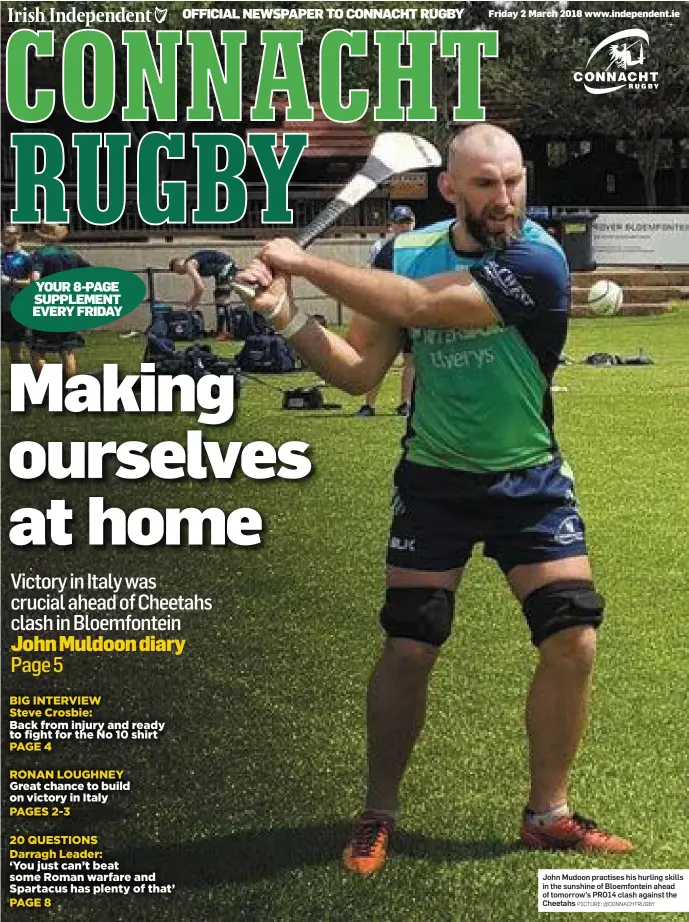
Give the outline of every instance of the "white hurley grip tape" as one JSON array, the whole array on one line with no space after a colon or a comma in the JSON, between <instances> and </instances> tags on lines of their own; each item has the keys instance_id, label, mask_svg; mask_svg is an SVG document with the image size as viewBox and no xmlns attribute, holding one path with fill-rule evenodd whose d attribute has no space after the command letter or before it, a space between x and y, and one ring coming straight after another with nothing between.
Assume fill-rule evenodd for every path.
<instances>
[{"instance_id":1,"label":"white hurley grip tape","mask_svg":"<svg viewBox=\"0 0 689 922\"><path fill-rule=\"evenodd\" d=\"M301 311L298 311L286 326L278 331L281 336L287 340L292 338L299 333L310 319L311 319L309 315Z\"/></svg>"},{"instance_id":2,"label":"white hurley grip tape","mask_svg":"<svg viewBox=\"0 0 689 922\"><path fill-rule=\"evenodd\" d=\"M230 283L230 287L246 304L250 305L258 292L258 287L233 281Z\"/></svg>"},{"instance_id":3,"label":"white hurley grip tape","mask_svg":"<svg viewBox=\"0 0 689 922\"><path fill-rule=\"evenodd\" d=\"M271 322L273 320L279 315L283 308L286 302L288 297L286 291L278 301L276 305L269 313L263 314L264 318L267 322Z\"/></svg>"}]
</instances>

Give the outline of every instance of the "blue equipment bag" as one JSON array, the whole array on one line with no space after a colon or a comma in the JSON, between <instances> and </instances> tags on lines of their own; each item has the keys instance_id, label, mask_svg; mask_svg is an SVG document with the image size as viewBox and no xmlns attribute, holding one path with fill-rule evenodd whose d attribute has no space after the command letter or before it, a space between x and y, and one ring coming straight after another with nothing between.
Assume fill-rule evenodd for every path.
<instances>
[{"instance_id":1,"label":"blue equipment bag","mask_svg":"<svg viewBox=\"0 0 689 922\"><path fill-rule=\"evenodd\" d=\"M219 375L233 375L235 399L239 397L241 388L239 369L235 360L215 355L208 345L194 343L183 351L177 351L174 338L171 334L169 319L173 311L166 310L164 308L153 311L153 320L146 333L146 345L143 358L143 362L154 362L156 374L188 374L196 380L208 374Z\"/></svg>"},{"instance_id":2,"label":"blue equipment bag","mask_svg":"<svg viewBox=\"0 0 689 922\"><path fill-rule=\"evenodd\" d=\"M265 333L267 329L267 324L263 315L253 311L247 307L231 307L229 313L229 329L234 340L245 340L251 336L259 335Z\"/></svg>"},{"instance_id":3,"label":"blue equipment bag","mask_svg":"<svg viewBox=\"0 0 689 922\"><path fill-rule=\"evenodd\" d=\"M152 325L157 322L162 321L167 325L167 338L175 341L201 339L205 334L203 314L199 311L193 311L174 309L165 302L153 302L151 305Z\"/></svg>"},{"instance_id":4,"label":"blue equipment bag","mask_svg":"<svg viewBox=\"0 0 689 922\"><path fill-rule=\"evenodd\" d=\"M295 371L299 366L298 358L294 350L283 337L273 331L269 331L264 334L249 336L236 357L240 370L248 372L273 373L283 373Z\"/></svg>"}]
</instances>

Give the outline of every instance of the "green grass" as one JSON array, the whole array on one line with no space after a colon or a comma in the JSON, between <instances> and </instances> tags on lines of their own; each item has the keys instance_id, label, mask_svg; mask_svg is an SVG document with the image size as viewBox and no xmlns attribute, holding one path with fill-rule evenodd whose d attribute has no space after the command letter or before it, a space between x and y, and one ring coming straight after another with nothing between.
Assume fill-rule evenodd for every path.
<instances>
[{"instance_id":1,"label":"green grass","mask_svg":"<svg viewBox=\"0 0 689 922\"><path fill-rule=\"evenodd\" d=\"M62 496L75 508L75 546L5 550L5 572L31 567L42 573L86 572L156 575L167 595L198 593L213 598L213 611L182 616L187 647L183 657L72 655L61 680L7 680L7 689L105 695L100 718L168 721L160 741L64 746L40 762L47 766L126 767L133 791L55 828L62 832L95 832L122 869L157 870L159 881L176 883L174 895L142 899L121 896L59 899L48 917L81 920L343 922L368 918L388 922L440 922L537 920L537 869L542 868L689 868L687 809L687 507L686 413L689 310L662 317L573 321L567 351L578 358L594 351L633 353L642 345L657 363L648 368L561 367L556 383L568 389L555 395L559 440L575 471L598 581L609 602L598 662L591 727L576 766L572 800L579 809L631 836L639 847L624 859L528 854L515 847L515 830L525 794L523 699L535 660L520 613L493 565L476 554L461 591L454 632L433 678L427 727L404 784L404 811L386 872L367 882L348 878L340 867L339 852L362 796L364 763L364 688L381 639L378 623L391 474L404 424L392 412L398 397L399 373L388 375L375 420L351 417L360 400L327 391L344 409L312 414L282 412L278 393L248 381L236 420L226 427L205 429L207 440L309 441L315 473L301 482L256 482L239 475L228 482L194 482L22 483L5 474L5 514L22 503L39 507ZM130 509L140 506L255 507L267 523L262 548L88 548L84 512L87 493L105 495L108 504ZM82 416L4 413L4 446L24 439L181 441L194 417ZM84 371L114 359L134 371L142 345L93 332L79 358ZM306 374L270 380L285 387L312 379ZM45 832L43 821L26 821L16 831ZM7 408L7 368L3 370L3 402ZM37 764L35 756L11 764Z\"/></svg>"}]
</instances>

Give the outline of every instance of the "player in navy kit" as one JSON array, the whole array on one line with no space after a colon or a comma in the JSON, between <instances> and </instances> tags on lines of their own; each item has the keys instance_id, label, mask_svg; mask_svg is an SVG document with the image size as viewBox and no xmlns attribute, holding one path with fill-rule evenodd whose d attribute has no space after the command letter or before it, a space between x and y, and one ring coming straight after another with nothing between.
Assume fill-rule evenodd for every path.
<instances>
[{"instance_id":1,"label":"player in navy kit","mask_svg":"<svg viewBox=\"0 0 689 922\"><path fill-rule=\"evenodd\" d=\"M89 267L90 263L72 248L63 244L69 234L69 230L65 225L42 223L34 231L43 244L31 253L31 282L68 270ZM35 373L39 374L46 361L46 353L55 352L60 354L65 380L77 373L77 363L74 350L84 345L84 339L77 332L53 332L34 330L30 337L31 362Z\"/></svg>"},{"instance_id":2,"label":"player in navy kit","mask_svg":"<svg viewBox=\"0 0 689 922\"><path fill-rule=\"evenodd\" d=\"M398 205L391 210L388 223L386 237L378 240L371 247L368 261L370 266L374 266L379 255L388 242L401 234L412 231L415 226L416 220L413 210L407 206ZM403 362L400 385L400 402L395 411L397 415L406 417L409 413L414 377L414 368L410 343L406 339L402 353ZM359 417L371 417L375 415L376 403L381 384L366 393L364 403L355 414Z\"/></svg>"},{"instance_id":3,"label":"player in navy kit","mask_svg":"<svg viewBox=\"0 0 689 922\"><path fill-rule=\"evenodd\" d=\"M2 312L2 342L7 344L11 363L18 363L22 361L22 345L26 337L26 329L11 315L11 305L17 293L31 282L31 257L21 246L21 231L16 225L8 224L3 229L1 308Z\"/></svg>"},{"instance_id":4,"label":"player in navy kit","mask_svg":"<svg viewBox=\"0 0 689 922\"><path fill-rule=\"evenodd\" d=\"M569 774L585 727L598 629L605 603L594 587L582 521L575 501L571 471L561 456L554 432L550 385L566 335L570 304L570 280L564 253L542 229L524 218L526 183L521 149L511 134L488 124L463 130L452 142L447 170L439 178L441 193L455 208L456 218L400 236L381 251L376 265L394 272L353 268L299 249L290 239L269 242L240 279L262 287L254 306L276 314L272 321L318 375L355 394L381 379L399 349L402 328L411 332L416 381L402 457L396 471L385 602L380 618L388 638L370 681L368 697L369 768L366 804L343 856L347 868L365 876L382 868L396 816L400 783L424 721L428 680L440 649L451 633L455 593L474 546L479 542L500 567L525 616L539 658L526 703L530 785L519 838L526 847L616 853L629 852L632 843L569 810ZM345 342L319 327L294 307L288 277L301 276L356 313Z\"/></svg>"},{"instance_id":5,"label":"player in navy kit","mask_svg":"<svg viewBox=\"0 0 689 922\"><path fill-rule=\"evenodd\" d=\"M216 336L220 341L228 340L231 329L230 300L232 296L232 291L229 285L237 270L236 263L229 254L219 250L205 249L194 252L187 258L175 257L170 262L170 271L176 274L188 276L192 283L192 292L187 303L189 311L195 311L205 290L204 278L212 278L216 281L214 295L216 310Z\"/></svg>"}]
</instances>

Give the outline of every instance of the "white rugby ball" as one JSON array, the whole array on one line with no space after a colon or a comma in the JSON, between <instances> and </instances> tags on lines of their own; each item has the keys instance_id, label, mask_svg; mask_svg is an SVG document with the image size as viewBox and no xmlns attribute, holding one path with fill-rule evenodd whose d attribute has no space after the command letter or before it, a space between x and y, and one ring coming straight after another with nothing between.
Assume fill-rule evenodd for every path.
<instances>
[{"instance_id":1,"label":"white rugby ball","mask_svg":"<svg viewBox=\"0 0 689 922\"><path fill-rule=\"evenodd\" d=\"M621 287L614 282L607 280L601 280L592 285L588 292L587 301L589 309L596 315L607 316L613 315L619 311L623 302L623 291Z\"/></svg>"}]
</instances>

